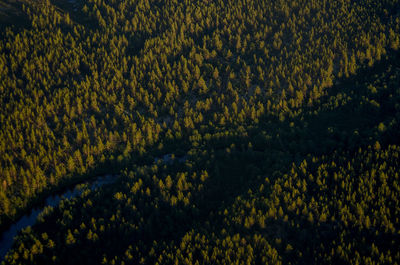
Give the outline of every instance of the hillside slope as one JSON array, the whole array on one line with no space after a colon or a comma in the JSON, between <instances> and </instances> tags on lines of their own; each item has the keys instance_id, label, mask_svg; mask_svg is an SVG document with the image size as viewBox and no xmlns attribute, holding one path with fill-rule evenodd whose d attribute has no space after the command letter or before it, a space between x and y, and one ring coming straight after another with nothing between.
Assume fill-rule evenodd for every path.
<instances>
[{"instance_id":1,"label":"hillside slope","mask_svg":"<svg viewBox=\"0 0 400 265\"><path fill-rule=\"evenodd\" d=\"M399 91L400 4L398 0L282 1L174 1L144 0L8 1L0 1L0 12L7 12L17 23L3 18L0 47L0 231L48 194L99 174L123 172L119 182L96 192L90 192L49 212L39 224L19 237L5 263L41 264L56 261L66 263L89 262L164 263L233 263L367 263L371 261L392 263L399 260L398 211ZM155 157L167 153L188 157L186 163L158 164L153 162ZM76 261L72 256L78 249L83 251Z\"/></svg>"}]
</instances>

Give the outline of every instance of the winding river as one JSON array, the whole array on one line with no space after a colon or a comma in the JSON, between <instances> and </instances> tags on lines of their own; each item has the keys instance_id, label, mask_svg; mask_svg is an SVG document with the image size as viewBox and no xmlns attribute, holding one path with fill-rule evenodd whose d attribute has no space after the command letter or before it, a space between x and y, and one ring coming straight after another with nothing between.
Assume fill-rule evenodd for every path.
<instances>
[{"instance_id":1,"label":"winding river","mask_svg":"<svg viewBox=\"0 0 400 265\"><path fill-rule=\"evenodd\" d=\"M44 204L39 207L36 207L31 210L30 213L23 216L9 227L0 237L0 262L4 260L5 256L12 246L15 236L21 231L29 226L34 225L36 221L38 216L43 212L46 207L54 207L58 206L61 200L68 200L76 197L82 194L83 190L82 183L74 186L74 187L67 190L61 194L54 194L46 198ZM89 185L89 190L94 190L104 185L111 184L115 182L118 176L112 175L104 175L97 177L94 181L90 181L83 183ZM156 157L154 160L155 163L162 163L169 164L173 163L176 158L177 163L182 163L186 161L187 157L185 156L175 158L172 154L166 154L161 157Z\"/></svg>"},{"instance_id":2,"label":"winding river","mask_svg":"<svg viewBox=\"0 0 400 265\"><path fill-rule=\"evenodd\" d=\"M23 216L13 224L1 235L0 244L0 262L4 259L6 254L12 246L14 241L14 237L23 229L33 225L36 221L40 213L42 213L45 208L49 206L54 207L58 206L61 200L68 200L81 195L84 189L83 189L81 184L77 184L74 188L69 189L61 194L52 195L46 198L44 204L39 207L33 208L30 213ZM89 185L89 189L94 190L104 185L112 183L116 181L117 177L112 175L98 176L94 181L84 183Z\"/></svg>"}]
</instances>

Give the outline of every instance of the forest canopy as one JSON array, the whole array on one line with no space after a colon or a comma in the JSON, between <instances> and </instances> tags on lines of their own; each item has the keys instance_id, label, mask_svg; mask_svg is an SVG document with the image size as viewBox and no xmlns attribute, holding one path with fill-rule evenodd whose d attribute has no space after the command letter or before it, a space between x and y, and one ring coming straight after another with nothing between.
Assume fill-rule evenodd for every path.
<instances>
[{"instance_id":1,"label":"forest canopy","mask_svg":"<svg viewBox=\"0 0 400 265\"><path fill-rule=\"evenodd\" d=\"M3 264L288 264L400 264L400 194L399 177L400 127L400 4L398 0L304 0L300 1L228 0L205 1L149 0L65 0L57 1L1 0L0 5L0 212L0 231L5 231L10 224L49 194L100 174L119 174L118 182L95 190L88 190L80 196L47 210L34 226L20 233ZM170 153L168 162L156 158Z\"/></svg>"}]
</instances>

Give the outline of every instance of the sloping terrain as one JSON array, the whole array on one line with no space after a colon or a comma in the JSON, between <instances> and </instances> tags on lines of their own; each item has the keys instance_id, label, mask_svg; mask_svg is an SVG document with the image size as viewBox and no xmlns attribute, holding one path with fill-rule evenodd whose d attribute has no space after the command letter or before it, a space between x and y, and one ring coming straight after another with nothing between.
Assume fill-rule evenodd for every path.
<instances>
[{"instance_id":1,"label":"sloping terrain","mask_svg":"<svg viewBox=\"0 0 400 265\"><path fill-rule=\"evenodd\" d=\"M101 264L171 264L230 264L235 263L272 264L382 264L399 262L399 148L400 68L399 63L400 31L399 2L395 0L333 1L132 1L90 0L86 1L26 1L17 14L28 21L23 27L5 25L0 42L0 230L4 230L12 221L51 192L100 174L121 173L121 178L116 183L66 202L42 215L38 224L19 235L4 264ZM168 163L157 162L154 158L167 153L174 154ZM1 7L16 8L13 3L2 1Z\"/></svg>"}]
</instances>

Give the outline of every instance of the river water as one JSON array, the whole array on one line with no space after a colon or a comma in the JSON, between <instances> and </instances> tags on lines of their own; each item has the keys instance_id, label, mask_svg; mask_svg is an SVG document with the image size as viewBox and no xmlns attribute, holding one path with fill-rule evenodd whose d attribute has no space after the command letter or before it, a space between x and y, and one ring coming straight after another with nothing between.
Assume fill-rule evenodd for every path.
<instances>
[{"instance_id":1,"label":"river water","mask_svg":"<svg viewBox=\"0 0 400 265\"><path fill-rule=\"evenodd\" d=\"M82 194L84 190L81 185L77 184L74 188L69 189L65 192L61 194L57 194L47 197L43 205L39 207L33 208L30 213L23 216L17 221L7 230L1 235L0 242L0 262L4 260L5 256L12 246L14 241L14 237L21 231L29 226L32 226L36 221L38 216L42 213L45 208L49 206L54 207L58 206L61 200L68 200L76 197ZM113 183L117 180L117 176L112 175L98 176L94 181L87 182L84 184L88 184L90 190L94 190L104 185ZM156 157L153 161L156 163L172 164L175 160L179 163L183 163L187 160L187 156L176 157L171 154L166 154L161 157Z\"/></svg>"},{"instance_id":2,"label":"river water","mask_svg":"<svg viewBox=\"0 0 400 265\"><path fill-rule=\"evenodd\" d=\"M23 229L33 225L36 221L40 213L42 213L45 208L49 206L54 207L58 206L61 200L68 200L81 195L84 190L81 185L77 184L74 188L68 190L62 194L52 195L46 198L45 202L42 206L38 207L32 209L30 213L23 216L17 221L7 230L1 235L0 244L0 262L4 259L6 254L11 247L14 241L14 237ZM104 176L100 176L92 182L87 182L90 190L94 190L104 185L112 183L116 181L117 177L112 175L106 175Z\"/></svg>"}]
</instances>

